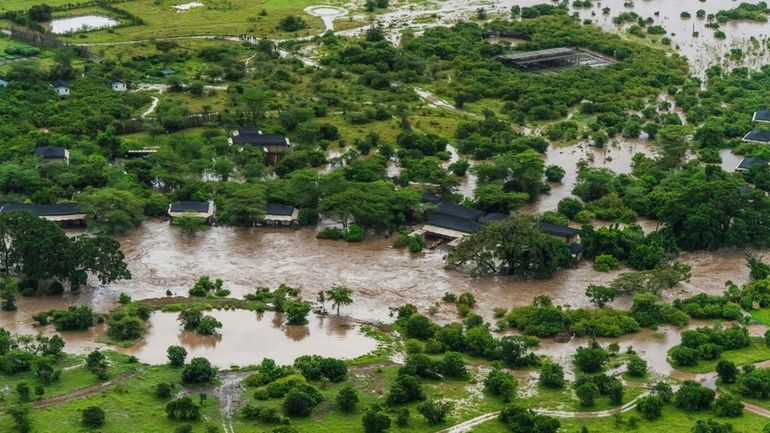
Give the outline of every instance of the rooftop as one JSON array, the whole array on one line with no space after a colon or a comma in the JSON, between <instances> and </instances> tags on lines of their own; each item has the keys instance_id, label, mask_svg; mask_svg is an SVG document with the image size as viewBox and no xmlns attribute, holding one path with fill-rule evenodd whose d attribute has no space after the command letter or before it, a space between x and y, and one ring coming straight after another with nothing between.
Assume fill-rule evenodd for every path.
<instances>
[{"instance_id":1,"label":"rooftop","mask_svg":"<svg viewBox=\"0 0 770 433\"><path fill-rule=\"evenodd\" d=\"M766 143L770 143L770 131L760 130L753 130L744 136L744 140L761 142Z\"/></svg>"},{"instance_id":2,"label":"rooftop","mask_svg":"<svg viewBox=\"0 0 770 433\"><path fill-rule=\"evenodd\" d=\"M767 161L761 158L755 157L747 157L742 159L739 164L737 168L738 169L748 170L752 167L767 164Z\"/></svg>"},{"instance_id":3,"label":"rooftop","mask_svg":"<svg viewBox=\"0 0 770 433\"><path fill-rule=\"evenodd\" d=\"M540 222L540 227L545 233L556 236L567 237L573 237L578 234L579 230L571 227L552 223Z\"/></svg>"},{"instance_id":4,"label":"rooftop","mask_svg":"<svg viewBox=\"0 0 770 433\"><path fill-rule=\"evenodd\" d=\"M427 224L464 233L474 233L479 231L481 227L481 224L467 219L444 215L437 215L428 221Z\"/></svg>"},{"instance_id":5,"label":"rooftop","mask_svg":"<svg viewBox=\"0 0 770 433\"><path fill-rule=\"evenodd\" d=\"M184 212L205 213L209 212L210 202L190 201L178 201L170 204L169 211L172 212Z\"/></svg>"},{"instance_id":6,"label":"rooftop","mask_svg":"<svg viewBox=\"0 0 770 433\"><path fill-rule=\"evenodd\" d=\"M245 134L240 134L234 137L233 138L233 144L246 144L258 146L289 146L289 141L285 136L276 134L256 134L249 133Z\"/></svg>"},{"instance_id":7,"label":"rooftop","mask_svg":"<svg viewBox=\"0 0 770 433\"><path fill-rule=\"evenodd\" d=\"M294 207L278 203L267 203L267 209L266 214L268 215L287 216L291 216L295 210Z\"/></svg>"},{"instance_id":8,"label":"rooftop","mask_svg":"<svg viewBox=\"0 0 770 433\"><path fill-rule=\"evenodd\" d=\"M770 110L765 109L767 110L760 110L754 113L753 117L753 121L770 122Z\"/></svg>"},{"instance_id":9,"label":"rooftop","mask_svg":"<svg viewBox=\"0 0 770 433\"><path fill-rule=\"evenodd\" d=\"M479 219L479 222L483 223L487 223L497 221L501 221L505 220L509 218L509 215L502 214L498 213L490 213L486 215L485 215Z\"/></svg>"},{"instance_id":10,"label":"rooftop","mask_svg":"<svg viewBox=\"0 0 770 433\"><path fill-rule=\"evenodd\" d=\"M53 82L53 86L54 88L61 87L69 87L69 85L66 81L62 80L56 80Z\"/></svg>"},{"instance_id":11,"label":"rooftop","mask_svg":"<svg viewBox=\"0 0 770 433\"><path fill-rule=\"evenodd\" d=\"M66 159L67 155L67 151L65 148L54 146L43 146L35 149L35 155L43 158L44 159Z\"/></svg>"},{"instance_id":12,"label":"rooftop","mask_svg":"<svg viewBox=\"0 0 770 433\"><path fill-rule=\"evenodd\" d=\"M439 204L441 202L441 198L438 196L429 191L426 191L421 194L421 201L435 204Z\"/></svg>"},{"instance_id":13,"label":"rooftop","mask_svg":"<svg viewBox=\"0 0 770 433\"><path fill-rule=\"evenodd\" d=\"M447 216L475 221L484 215L484 212L479 210L465 207L460 205L444 202L440 202L438 205L438 210L437 214L440 215Z\"/></svg>"},{"instance_id":14,"label":"rooftop","mask_svg":"<svg viewBox=\"0 0 770 433\"><path fill-rule=\"evenodd\" d=\"M83 213L75 203L68 203L66 204L7 204L0 207L0 212L24 211L32 213L38 216L61 216L81 214Z\"/></svg>"}]
</instances>

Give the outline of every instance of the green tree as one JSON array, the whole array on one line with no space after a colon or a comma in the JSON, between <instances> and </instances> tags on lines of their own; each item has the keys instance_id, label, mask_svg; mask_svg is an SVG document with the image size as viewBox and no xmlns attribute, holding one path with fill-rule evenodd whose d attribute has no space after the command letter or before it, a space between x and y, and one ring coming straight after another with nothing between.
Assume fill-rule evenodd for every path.
<instances>
[{"instance_id":1,"label":"green tree","mask_svg":"<svg viewBox=\"0 0 770 433\"><path fill-rule=\"evenodd\" d=\"M96 428L101 426L105 423L106 417L104 410L97 406L89 406L82 410L81 415L82 420L82 424L86 427L91 428Z\"/></svg>"},{"instance_id":2,"label":"green tree","mask_svg":"<svg viewBox=\"0 0 770 433\"><path fill-rule=\"evenodd\" d=\"M601 308L608 303L614 301L616 294L616 289L612 287L601 286L590 284L586 290L586 296L596 305Z\"/></svg>"},{"instance_id":3,"label":"green tree","mask_svg":"<svg viewBox=\"0 0 770 433\"><path fill-rule=\"evenodd\" d=\"M434 424L434 425L443 423L454 405L451 402L438 400L429 400L420 404L417 409L425 417L429 424Z\"/></svg>"},{"instance_id":4,"label":"green tree","mask_svg":"<svg viewBox=\"0 0 770 433\"><path fill-rule=\"evenodd\" d=\"M389 429L391 424L391 420L386 414L382 413L379 407L370 407L362 417L362 423L365 433L382 433Z\"/></svg>"},{"instance_id":5,"label":"green tree","mask_svg":"<svg viewBox=\"0 0 770 433\"><path fill-rule=\"evenodd\" d=\"M286 317L287 323L290 325L302 325L307 324L307 317L311 310L310 304L300 301L292 301L287 303L284 307L284 313Z\"/></svg>"},{"instance_id":6,"label":"green tree","mask_svg":"<svg viewBox=\"0 0 770 433\"><path fill-rule=\"evenodd\" d=\"M88 188L76 197L80 207L87 216L89 224L100 232L109 233L117 233L124 232L139 225L143 219L143 213L144 203L131 192L114 188Z\"/></svg>"},{"instance_id":7,"label":"green tree","mask_svg":"<svg viewBox=\"0 0 770 433\"><path fill-rule=\"evenodd\" d=\"M211 366L210 362L205 358L197 357L191 359L191 362L182 370L182 381L187 384L194 383L209 383L215 379L217 374L217 369Z\"/></svg>"},{"instance_id":8,"label":"green tree","mask_svg":"<svg viewBox=\"0 0 770 433\"><path fill-rule=\"evenodd\" d=\"M332 308L336 308L338 316L340 313L340 306L345 305L345 306L349 305L353 303L352 294L352 289L346 287L340 286L335 286L327 291L327 298L332 301Z\"/></svg>"},{"instance_id":9,"label":"green tree","mask_svg":"<svg viewBox=\"0 0 770 433\"><path fill-rule=\"evenodd\" d=\"M356 406L359 401L358 394L352 386L349 385L342 388L338 393L336 399L336 405L341 411L349 413L355 411Z\"/></svg>"}]
</instances>

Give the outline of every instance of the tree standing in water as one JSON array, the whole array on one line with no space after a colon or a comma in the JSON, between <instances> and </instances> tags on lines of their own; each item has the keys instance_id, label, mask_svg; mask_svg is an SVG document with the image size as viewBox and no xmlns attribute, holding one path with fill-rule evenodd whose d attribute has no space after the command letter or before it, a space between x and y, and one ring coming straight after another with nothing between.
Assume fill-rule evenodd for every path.
<instances>
[{"instance_id":1,"label":"tree standing in water","mask_svg":"<svg viewBox=\"0 0 770 433\"><path fill-rule=\"evenodd\" d=\"M346 287L340 286L335 286L328 290L327 293L328 299L332 301L332 308L336 308L338 316L340 313L340 307L343 305L347 306L353 303L352 294L352 289Z\"/></svg>"}]
</instances>

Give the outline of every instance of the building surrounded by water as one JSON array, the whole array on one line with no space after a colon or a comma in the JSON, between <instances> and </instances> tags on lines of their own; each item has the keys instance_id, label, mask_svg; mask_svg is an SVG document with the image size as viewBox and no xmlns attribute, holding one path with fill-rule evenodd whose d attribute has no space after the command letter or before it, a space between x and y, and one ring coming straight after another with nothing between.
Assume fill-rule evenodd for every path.
<instances>
[{"instance_id":1,"label":"building surrounded by water","mask_svg":"<svg viewBox=\"0 0 770 433\"><path fill-rule=\"evenodd\" d=\"M261 130L253 128L242 128L233 132L232 136L228 140L231 145L235 145L242 149L245 146L250 146L262 150L265 160L268 164L275 165L284 156L291 151L291 142L286 136L278 134L264 134Z\"/></svg>"},{"instance_id":2,"label":"building surrounded by water","mask_svg":"<svg viewBox=\"0 0 770 433\"><path fill-rule=\"evenodd\" d=\"M19 203L17 204L6 204L0 207L0 213L4 213L18 211L29 212L39 217L55 223L63 227L73 227L85 225L86 215L77 204L73 203L55 204L45 204Z\"/></svg>"},{"instance_id":3,"label":"building surrounded by water","mask_svg":"<svg viewBox=\"0 0 770 433\"><path fill-rule=\"evenodd\" d=\"M194 216L202 218L209 224L213 223L213 221L215 214L215 206L212 200L206 202L198 201L177 201L170 204L168 210L167 214L172 219L183 216Z\"/></svg>"}]
</instances>

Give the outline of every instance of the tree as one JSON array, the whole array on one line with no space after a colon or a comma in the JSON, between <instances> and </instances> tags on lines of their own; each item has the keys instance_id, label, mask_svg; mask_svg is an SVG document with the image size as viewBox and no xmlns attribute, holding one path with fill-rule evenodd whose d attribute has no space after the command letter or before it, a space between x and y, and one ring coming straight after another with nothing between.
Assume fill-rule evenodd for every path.
<instances>
[{"instance_id":1,"label":"tree","mask_svg":"<svg viewBox=\"0 0 770 433\"><path fill-rule=\"evenodd\" d=\"M200 407L194 403L191 397L186 396L170 401L165 408L165 412L170 419L179 420L196 420L200 418Z\"/></svg>"},{"instance_id":2,"label":"tree","mask_svg":"<svg viewBox=\"0 0 770 433\"><path fill-rule=\"evenodd\" d=\"M387 398L387 403L390 405L395 405L404 404L412 402L424 400L425 398L419 379L413 376L407 375L402 375L397 378L392 385Z\"/></svg>"},{"instance_id":3,"label":"tree","mask_svg":"<svg viewBox=\"0 0 770 433\"><path fill-rule=\"evenodd\" d=\"M687 380L682 385L676 392L674 395L674 402L676 406L687 411L701 411L709 409L715 397L715 392L712 390L704 387L695 381Z\"/></svg>"},{"instance_id":4,"label":"tree","mask_svg":"<svg viewBox=\"0 0 770 433\"><path fill-rule=\"evenodd\" d=\"M487 376L484 381L485 388L494 395L500 396L504 402L509 402L515 395L517 383L515 379L509 374L499 369L493 369Z\"/></svg>"},{"instance_id":5,"label":"tree","mask_svg":"<svg viewBox=\"0 0 770 433\"><path fill-rule=\"evenodd\" d=\"M716 415L722 417L737 417L742 414L744 406L738 397L732 394L722 394L715 400L713 409Z\"/></svg>"},{"instance_id":6,"label":"tree","mask_svg":"<svg viewBox=\"0 0 770 433\"><path fill-rule=\"evenodd\" d=\"M206 220L202 217L196 215L190 214L188 215L181 215L174 218L171 222L174 225L178 227L186 234L191 236L205 227Z\"/></svg>"},{"instance_id":7,"label":"tree","mask_svg":"<svg viewBox=\"0 0 770 433\"><path fill-rule=\"evenodd\" d=\"M349 413L355 411L356 406L359 400L358 394L355 390L351 385L347 385L341 389L338 393L336 398L336 402L337 406L341 411Z\"/></svg>"},{"instance_id":8,"label":"tree","mask_svg":"<svg viewBox=\"0 0 770 433\"><path fill-rule=\"evenodd\" d=\"M130 279L132 276L125 261L125 257L118 241L109 237L100 235L95 236L81 235L72 239L68 254L67 266L70 284L73 289L77 289L86 283L88 275L96 276L102 285L125 279Z\"/></svg>"},{"instance_id":9,"label":"tree","mask_svg":"<svg viewBox=\"0 0 770 433\"><path fill-rule=\"evenodd\" d=\"M307 316L311 310L310 304L300 301L290 301L284 307L284 313L286 317L287 323L290 325L302 325L307 324Z\"/></svg>"},{"instance_id":10,"label":"tree","mask_svg":"<svg viewBox=\"0 0 770 433\"><path fill-rule=\"evenodd\" d=\"M379 407L374 406L368 409L362 418L362 423L365 433L382 433L389 429L391 424L390 418L385 414L381 412Z\"/></svg>"},{"instance_id":11,"label":"tree","mask_svg":"<svg viewBox=\"0 0 770 433\"><path fill-rule=\"evenodd\" d=\"M81 209L87 216L89 224L100 232L109 233L121 233L139 225L143 218L144 203L131 192L114 188L88 188L76 197Z\"/></svg>"},{"instance_id":12,"label":"tree","mask_svg":"<svg viewBox=\"0 0 770 433\"><path fill-rule=\"evenodd\" d=\"M309 416L312 410L320 401L320 393L316 396L313 392L308 392L307 388L303 389L299 387L292 387L288 392L284 400L282 407L285 414L291 417L305 417ZM308 387L313 388L309 384Z\"/></svg>"},{"instance_id":13,"label":"tree","mask_svg":"<svg viewBox=\"0 0 770 433\"><path fill-rule=\"evenodd\" d=\"M188 353L184 347L173 345L167 348L167 357L169 361L169 365L176 368L184 366L185 360Z\"/></svg>"},{"instance_id":14,"label":"tree","mask_svg":"<svg viewBox=\"0 0 770 433\"><path fill-rule=\"evenodd\" d=\"M599 394L599 390L597 386L592 382L585 382L577 387L575 391L578 398L579 398L581 406L589 407L594 405L595 400Z\"/></svg>"},{"instance_id":15,"label":"tree","mask_svg":"<svg viewBox=\"0 0 770 433\"><path fill-rule=\"evenodd\" d=\"M628 374L633 377L645 377L647 374L647 363L644 359L639 356L634 354L629 357L626 365Z\"/></svg>"},{"instance_id":16,"label":"tree","mask_svg":"<svg viewBox=\"0 0 770 433\"><path fill-rule=\"evenodd\" d=\"M616 295L616 288L590 284L586 290L586 296L590 299L592 303L596 304L600 308L614 300Z\"/></svg>"},{"instance_id":17,"label":"tree","mask_svg":"<svg viewBox=\"0 0 770 433\"><path fill-rule=\"evenodd\" d=\"M521 278L549 278L561 267L571 266L572 260L569 246L563 241L547 235L542 231L534 219L523 216L516 216L503 221L484 225L480 231L464 238L460 244L447 257L447 266L454 269L469 264L473 275L492 273L515 276Z\"/></svg>"},{"instance_id":18,"label":"tree","mask_svg":"<svg viewBox=\"0 0 770 433\"><path fill-rule=\"evenodd\" d=\"M539 377L539 385L550 388L562 388L565 384L563 367L555 363L547 362L543 364Z\"/></svg>"},{"instance_id":19,"label":"tree","mask_svg":"<svg viewBox=\"0 0 770 433\"><path fill-rule=\"evenodd\" d=\"M664 403L662 399L656 395L653 395L640 398L637 403L637 411L639 411L645 419L651 420L659 418L661 416Z\"/></svg>"},{"instance_id":20,"label":"tree","mask_svg":"<svg viewBox=\"0 0 770 433\"><path fill-rule=\"evenodd\" d=\"M247 87L239 97L239 101L245 106L250 119L253 124L263 117L265 110L271 101L271 96L266 92L255 87Z\"/></svg>"},{"instance_id":21,"label":"tree","mask_svg":"<svg viewBox=\"0 0 770 433\"><path fill-rule=\"evenodd\" d=\"M240 184L228 183L222 192L222 196L218 202L219 220L227 224L246 226L249 227L254 226L263 219L266 211L266 196L264 184Z\"/></svg>"},{"instance_id":22,"label":"tree","mask_svg":"<svg viewBox=\"0 0 770 433\"><path fill-rule=\"evenodd\" d=\"M336 308L338 316L340 313L340 306L345 305L345 306L349 305L353 303L352 294L352 290L346 287L339 286L335 286L327 291L327 298L332 301L332 308Z\"/></svg>"},{"instance_id":23,"label":"tree","mask_svg":"<svg viewBox=\"0 0 770 433\"><path fill-rule=\"evenodd\" d=\"M728 423L721 423L709 418L710 419L703 420L701 419L696 421L691 431L693 433L731 433L734 431L732 425Z\"/></svg>"},{"instance_id":24,"label":"tree","mask_svg":"<svg viewBox=\"0 0 770 433\"><path fill-rule=\"evenodd\" d=\"M501 410L499 417L500 421L507 426L512 433L555 433L559 430L560 426L558 419L548 416L536 414L533 410L524 408L515 404L513 404Z\"/></svg>"},{"instance_id":25,"label":"tree","mask_svg":"<svg viewBox=\"0 0 770 433\"><path fill-rule=\"evenodd\" d=\"M21 402L29 402L31 399L31 389L29 385L25 382L21 382L16 386L15 390L18 397Z\"/></svg>"},{"instance_id":26,"label":"tree","mask_svg":"<svg viewBox=\"0 0 770 433\"><path fill-rule=\"evenodd\" d=\"M106 417L104 410L97 406L89 406L82 410L81 416L83 425L89 428L96 428L101 426L105 423Z\"/></svg>"},{"instance_id":27,"label":"tree","mask_svg":"<svg viewBox=\"0 0 770 433\"><path fill-rule=\"evenodd\" d=\"M8 412L11 416L14 422L14 428L17 433L30 433L32 430L32 426L31 421L29 416L30 408L25 405L16 405L18 406L13 406L7 409Z\"/></svg>"},{"instance_id":28,"label":"tree","mask_svg":"<svg viewBox=\"0 0 770 433\"><path fill-rule=\"evenodd\" d=\"M451 410L453 406L451 402L438 400L429 400L420 404L417 409L426 419L431 424L440 424L444 422L448 414Z\"/></svg>"},{"instance_id":29,"label":"tree","mask_svg":"<svg viewBox=\"0 0 770 433\"><path fill-rule=\"evenodd\" d=\"M726 384L730 384L735 382L737 378L738 374L738 370L734 363L730 361L726 360L720 360L716 366L716 371L720 380Z\"/></svg>"},{"instance_id":30,"label":"tree","mask_svg":"<svg viewBox=\"0 0 770 433\"><path fill-rule=\"evenodd\" d=\"M196 333L200 335L214 335L218 329L222 327L222 323L212 316L206 315L201 318L195 329Z\"/></svg>"},{"instance_id":31,"label":"tree","mask_svg":"<svg viewBox=\"0 0 770 433\"><path fill-rule=\"evenodd\" d=\"M608 353L595 341L591 341L587 347L579 347L574 356L574 365L580 370L586 373L596 373L602 370L602 369L608 360Z\"/></svg>"},{"instance_id":32,"label":"tree","mask_svg":"<svg viewBox=\"0 0 770 433\"><path fill-rule=\"evenodd\" d=\"M182 381L185 383L209 383L214 380L217 374L217 369L211 366L210 362L205 358L197 357L192 359L189 365L185 366L182 372Z\"/></svg>"}]
</instances>

